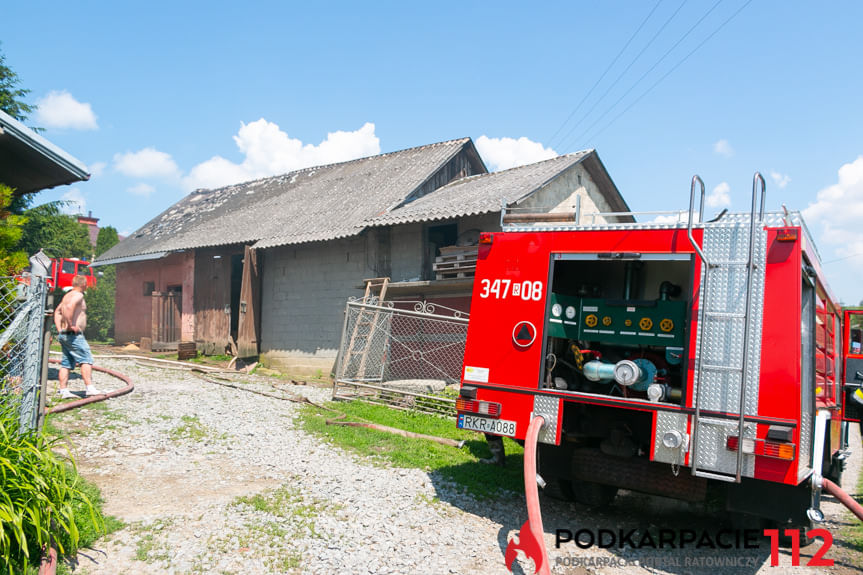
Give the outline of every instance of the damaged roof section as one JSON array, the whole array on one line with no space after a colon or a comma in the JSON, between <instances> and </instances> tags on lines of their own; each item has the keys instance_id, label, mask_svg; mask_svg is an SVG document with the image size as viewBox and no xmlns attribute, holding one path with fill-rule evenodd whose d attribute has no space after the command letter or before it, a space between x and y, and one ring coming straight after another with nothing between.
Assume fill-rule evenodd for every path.
<instances>
[{"instance_id":1,"label":"damaged roof section","mask_svg":"<svg viewBox=\"0 0 863 575\"><path fill-rule=\"evenodd\" d=\"M16 190L16 194L25 194L75 182L88 180L90 176L85 165L69 154L0 109L0 181Z\"/></svg>"},{"instance_id":2,"label":"damaged roof section","mask_svg":"<svg viewBox=\"0 0 863 575\"><path fill-rule=\"evenodd\" d=\"M497 172L478 175L454 181L430 194L365 222L370 226L379 226L438 220L500 212L502 201L511 206L534 194L567 170L578 164L582 164L600 188L614 211L628 211L626 204L606 172L594 150L586 150L523 166Z\"/></svg>"},{"instance_id":3,"label":"damaged roof section","mask_svg":"<svg viewBox=\"0 0 863 575\"><path fill-rule=\"evenodd\" d=\"M259 248L328 240L357 235L368 226L367 221L412 197L420 198L455 178L487 171L469 137L336 164L308 168L277 176L211 190L196 190L133 233L99 258L98 263L109 264L132 256L231 244L253 244Z\"/></svg>"}]
</instances>

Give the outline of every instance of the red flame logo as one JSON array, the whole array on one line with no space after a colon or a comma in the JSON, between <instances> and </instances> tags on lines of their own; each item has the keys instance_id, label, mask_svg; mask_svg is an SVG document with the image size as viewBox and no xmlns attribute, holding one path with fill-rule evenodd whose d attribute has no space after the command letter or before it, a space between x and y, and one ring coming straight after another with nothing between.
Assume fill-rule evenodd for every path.
<instances>
[{"instance_id":1,"label":"red flame logo","mask_svg":"<svg viewBox=\"0 0 863 575\"><path fill-rule=\"evenodd\" d=\"M518 534L510 539L505 552L505 560L508 571L512 573L511 567L513 562L517 557L517 551L522 551L528 559L532 559L534 563L535 569L534 574L541 572L543 565L543 555L541 546L545 543L538 541L533 532L530 525L529 518L522 526Z\"/></svg>"}]
</instances>

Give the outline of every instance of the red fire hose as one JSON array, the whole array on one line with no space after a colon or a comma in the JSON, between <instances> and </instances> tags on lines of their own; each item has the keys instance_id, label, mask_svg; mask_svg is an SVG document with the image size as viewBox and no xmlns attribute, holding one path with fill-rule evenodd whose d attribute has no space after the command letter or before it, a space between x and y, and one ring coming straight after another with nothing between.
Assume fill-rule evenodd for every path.
<instances>
[{"instance_id":1,"label":"red fire hose","mask_svg":"<svg viewBox=\"0 0 863 575\"><path fill-rule=\"evenodd\" d=\"M822 478L822 489L835 497L857 517L863 522L863 507L848 494L833 482L826 478Z\"/></svg>"},{"instance_id":2,"label":"red fire hose","mask_svg":"<svg viewBox=\"0 0 863 575\"><path fill-rule=\"evenodd\" d=\"M58 413L66 411L89 404L124 395L129 393L134 389L134 385L128 376L112 370L93 365L92 369L115 377L127 383L126 387L104 394L85 398L60 404L47 410L45 414ZM49 359L49 363L59 363L60 361L56 359Z\"/></svg>"},{"instance_id":3,"label":"red fire hose","mask_svg":"<svg viewBox=\"0 0 863 575\"><path fill-rule=\"evenodd\" d=\"M518 543L514 538L510 540L505 552L505 559L508 570L516 558L518 549L523 551L527 557L534 560L536 572L542 575L550 575L549 561L543 535L544 533L539 502L537 482L536 463L536 450L539 433L546 420L541 416L537 415L532 419L528 429L524 447L524 471L525 491L528 514L528 519L522 526L518 536Z\"/></svg>"}]
</instances>

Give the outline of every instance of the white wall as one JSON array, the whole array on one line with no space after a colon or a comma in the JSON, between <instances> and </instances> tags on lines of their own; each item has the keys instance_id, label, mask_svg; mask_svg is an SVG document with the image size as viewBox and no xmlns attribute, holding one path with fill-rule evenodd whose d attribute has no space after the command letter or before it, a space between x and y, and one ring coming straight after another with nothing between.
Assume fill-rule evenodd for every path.
<instances>
[{"instance_id":1,"label":"white wall","mask_svg":"<svg viewBox=\"0 0 863 575\"><path fill-rule=\"evenodd\" d=\"M588 224L592 222L592 218L584 218L588 214L613 211L583 165L577 164L566 171L532 196L526 199L519 207L532 209L539 212L575 212L576 197L581 197L580 211L582 216L581 223ZM595 221L601 223L601 218Z\"/></svg>"}]
</instances>

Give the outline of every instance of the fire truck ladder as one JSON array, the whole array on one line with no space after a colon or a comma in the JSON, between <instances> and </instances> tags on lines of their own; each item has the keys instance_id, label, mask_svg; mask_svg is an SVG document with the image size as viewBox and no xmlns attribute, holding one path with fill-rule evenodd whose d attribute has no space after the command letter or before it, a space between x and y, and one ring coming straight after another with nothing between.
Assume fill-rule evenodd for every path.
<instances>
[{"instance_id":1,"label":"fire truck ladder","mask_svg":"<svg viewBox=\"0 0 863 575\"><path fill-rule=\"evenodd\" d=\"M756 241L763 226L766 186L762 175L756 172L753 179L752 205L749 219L748 256L747 260L710 261L692 235L696 185L700 186L699 222L705 229L712 224L702 224L705 193L704 183L698 175L693 177L691 189L688 228L688 238L702 263L703 274L701 298L698 321L699 331L693 381L695 399L690 458L692 475L729 482L740 483L744 461L743 442L747 404L747 379L758 376L749 373L751 360L750 351L755 337L760 337L760 333L752 334L753 306L755 280L754 273L756 265L755 257ZM699 469L699 436L704 424L702 412L707 392L704 376L727 377L724 382L739 381L738 390L724 389L726 394L739 397L737 427L738 446L733 472L726 468L719 472ZM720 321L726 326L725 334L742 333L742 366L736 357L729 357L722 361L705 363L705 356L710 352L705 347L705 335L709 320ZM722 307L723 291L727 286L711 281L711 276L724 271L730 278L742 273L745 281L745 302L742 311L729 312ZM756 214L756 204L759 182L761 189L760 211Z\"/></svg>"},{"instance_id":2,"label":"fire truck ladder","mask_svg":"<svg viewBox=\"0 0 863 575\"><path fill-rule=\"evenodd\" d=\"M389 278L383 278L364 279L366 286L362 302L373 306L373 309L368 309L364 306L359 307L357 315L349 342L346 351L345 366L349 365L354 358L359 356L359 365L356 371L358 378L364 378L366 364L375 333L380 312L378 308L385 299ZM377 290L377 294L373 293Z\"/></svg>"}]
</instances>

